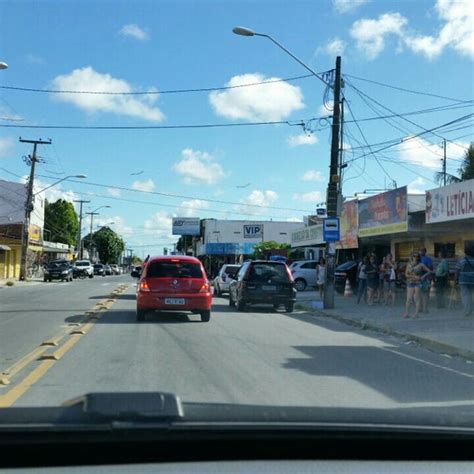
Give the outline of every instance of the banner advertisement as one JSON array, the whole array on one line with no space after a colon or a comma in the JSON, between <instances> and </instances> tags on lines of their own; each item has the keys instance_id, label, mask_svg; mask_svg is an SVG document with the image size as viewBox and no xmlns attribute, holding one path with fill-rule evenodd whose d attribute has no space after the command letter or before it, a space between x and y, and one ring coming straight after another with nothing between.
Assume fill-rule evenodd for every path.
<instances>
[{"instance_id":1,"label":"banner advertisement","mask_svg":"<svg viewBox=\"0 0 474 474\"><path fill-rule=\"evenodd\" d=\"M455 183L451 185L430 190L426 192L426 223L435 223L474 218L474 178L460 183Z\"/></svg>"},{"instance_id":2,"label":"banner advertisement","mask_svg":"<svg viewBox=\"0 0 474 474\"><path fill-rule=\"evenodd\" d=\"M252 243L207 243L203 250L203 254L208 255L249 255L253 253L253 249L256 244Z\"/></svg>"},{"instance_id":3,"label":"banner advertisement","mask_svg":"<svg viewBox=\"0 0 474 474\"><path fill-rule=\"evenodd\" d=\"M358 202L358 209L359 229L358 233L359 237L364 237L395 233L404 232L408 231L407 186L379 194Z\"/></svg>"},{"instance_id":4,"label":"banner advertisement","mask_svg":"<svg viewBox=\"0 0 474 474\"><path fill-rule=\"evenodd\" d=\"M41 239L41 229L39 226L32 224L31 224L29 228L29 240L33 242L39 242Z\"/></svg>"},{"instance_id":5,"label":"banner advertisement","mask_svg":"<svg viewBox=\"0 0 474 474\"><path fill-rule=\"evenodd\" d=\"M354 249L358 248L358 201L356 200L344 202L340 219L340 239L336 244L336 249Z\"/></svg>"},{"instance_id":6,"label":"banner advertisement","mask_svg":"<svg viewBox=\"0 0 474 474\"><path fill-rule=\"evenodd\" d=\"M292 232L291 237L291 242L292 246L300 246L315 245L324 243L323 236L323 224L318 224L320 225L306 227L296 231Z\"/></svg>"},{"instance_id":7,"label":"banner advertisement","mask_svg":"<svg viewBox=\"0 0 474 474\"><path fill-rule=\"evenodd\" d=\"M176 217L172 219L172 235L179 235L196 236L200 235L200 218Z\"/></svg>"}]
</instances>

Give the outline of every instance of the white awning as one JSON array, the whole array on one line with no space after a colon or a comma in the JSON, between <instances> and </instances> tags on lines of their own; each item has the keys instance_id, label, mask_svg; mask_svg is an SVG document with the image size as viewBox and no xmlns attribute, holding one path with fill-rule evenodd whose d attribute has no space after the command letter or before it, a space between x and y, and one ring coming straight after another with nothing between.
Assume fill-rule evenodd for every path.
<instances>
[{"instance_id":1,"label":"white awning","mask_svg":"<svg viewBox=\"0 0 474 474\"><path fill-rule=\"evenodd\" d=\"M9 246L0 244L0 250L10 251L12 249Z\"/></svg>"}]
</instances>

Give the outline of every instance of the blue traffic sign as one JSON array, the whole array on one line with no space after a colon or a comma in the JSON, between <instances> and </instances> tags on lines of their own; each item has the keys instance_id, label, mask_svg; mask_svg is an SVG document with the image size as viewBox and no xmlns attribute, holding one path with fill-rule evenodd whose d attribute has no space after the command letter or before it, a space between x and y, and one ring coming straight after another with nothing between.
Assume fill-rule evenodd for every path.
<instances>
[{"instance_id":1,"label":"blue traffic sign","mask_svg":"<svg viewBox=\"0 0 474 474\"><path fill-rule=\"evenodd\" d=\"M323 219L323 237L324 241L329 242L335 242L340 240L340 234L339 217L331 217Z\"/></svg>"}]
</instances>

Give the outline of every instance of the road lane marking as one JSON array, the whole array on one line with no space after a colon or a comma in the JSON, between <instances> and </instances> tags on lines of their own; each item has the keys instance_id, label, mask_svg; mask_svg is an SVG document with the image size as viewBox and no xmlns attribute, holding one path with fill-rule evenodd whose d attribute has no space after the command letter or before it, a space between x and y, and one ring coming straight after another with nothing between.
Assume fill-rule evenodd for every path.
<instances>
[{"instance_id":1,"label":"road lane marking","mask_svg":"<svg viewBox=\"0 0 474 474\"><path fill-rule=\"evenodd\" d=\"M382 350L384 350L406 358L434 367L450 372L470 378L474 378L474 375L470 374L437 364L406 354L399 352L395 350L383 347L382 346Z\"/></svg>"},{"instance_id":2,"label":"road lane marking","mask_svg":"<svg viewBox=\"0 0 474 474\"><path fill-rule=\"evenodd\" d=\"M20 381L6 393L0 396L0 408L11 406L21 396L35 383L43 377L47 371L69 351L81 338L81 337L89 332L100 317L113 306L117 299L106 298L94 305L98 308L87 311L83 320L84 324L78 325L76 329L70 332L70 327L58 335L45 341L38 347L23 357L9 368L0 374L0 385L9 385L11 382L11 377L19 372L34 361L38 361L41 363L29 373L24 379ZM53 352L45 353L51 346L56 347L61 339L69 335L68 340L60 347Z\"/></svg>"}]
</instances>

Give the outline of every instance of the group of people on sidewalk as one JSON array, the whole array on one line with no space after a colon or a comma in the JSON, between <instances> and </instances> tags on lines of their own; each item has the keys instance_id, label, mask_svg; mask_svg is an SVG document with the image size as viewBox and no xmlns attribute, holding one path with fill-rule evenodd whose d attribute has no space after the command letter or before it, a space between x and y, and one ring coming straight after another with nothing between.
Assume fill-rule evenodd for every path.
<instances>
[{"instance_id":1,"label":"group of people on sidewalk","mask_svg":"<svg viewBox=\"0 0 474 474\"><path fill-rule=\"evenodd\" d=\"M446 293L449 286L449 264L443 251L438 253L438 263L434 269L433 259L427 255L425 247L419 251L413 252L403 274L405 278L406 290L405 310L402 317L408 319L411 306L416 307L412 317L417 318L422 313L428 313L428 306L431 287L434 281L435 286L437 309L446 308ZM357 273L358 288L357 295L357 301L358 305L363 298L369 307L377 303L389 306L394 306L396 297L396 288L400 273L400 266L393 258L391 254L386 255L379 263L375 254L371 253L363 258L358 264ZM455 275L455 283L459 288L464 317L469 317L473 315L473 309L472 302L474 290L474 242L467 242L465 246L465 255L457 264Z\"/></svg>"}]
</instances>

